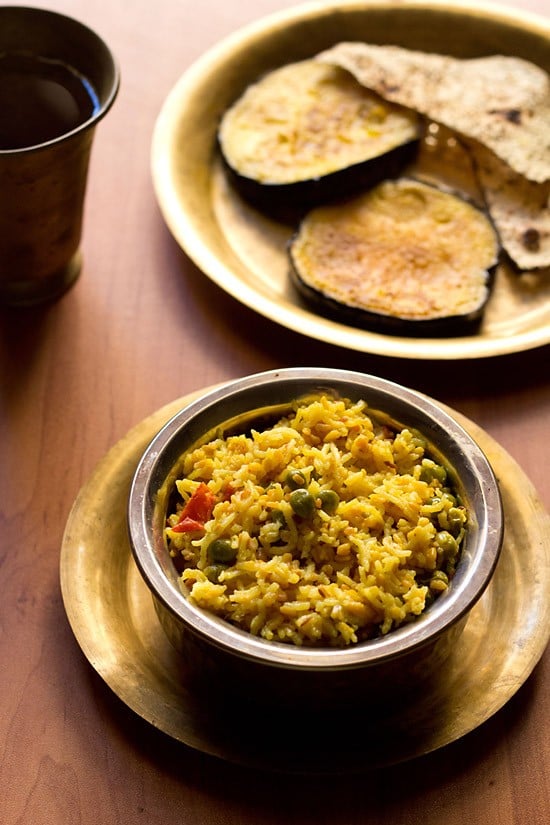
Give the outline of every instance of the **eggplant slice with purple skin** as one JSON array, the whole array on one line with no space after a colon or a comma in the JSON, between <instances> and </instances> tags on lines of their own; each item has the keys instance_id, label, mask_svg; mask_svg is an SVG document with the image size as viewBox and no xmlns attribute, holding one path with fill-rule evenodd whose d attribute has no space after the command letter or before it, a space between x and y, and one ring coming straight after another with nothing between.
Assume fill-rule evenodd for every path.
<instances>
[{"instance_id":1,"label":"eggplant slice with purple skin","mask_svg":"<svg viewBox=\"0 0 550 825\"><path fill-rule=\"evenodd\" d=\"M499 254L499 241L490 219L481 209L457 194L411 178L383 181L371 190L349 201L315 208L305 216L289 245L292 278L299 292L315 311L351 325L397 335L448 337L473 333L479 325L490 294Z\"/></svg>"},{"instance_id":2,"label":"eggplant slice with purple skin","mask_svg":"<svg viewBox=\"0 0 550 825\"><path fill-rule=\"evenodd\" d=\"M258 208L271 212L306 210L318 204L352 195L387 178L396 177L415 157L424 128L423 121L415 112L385 101L376 94L366 89L346 70L311 60L305 60L273 70L248 87L241 96L223 115L218 132L218 141L222 157L231 182L242 197Z\"/></svg>"}]
</instances>

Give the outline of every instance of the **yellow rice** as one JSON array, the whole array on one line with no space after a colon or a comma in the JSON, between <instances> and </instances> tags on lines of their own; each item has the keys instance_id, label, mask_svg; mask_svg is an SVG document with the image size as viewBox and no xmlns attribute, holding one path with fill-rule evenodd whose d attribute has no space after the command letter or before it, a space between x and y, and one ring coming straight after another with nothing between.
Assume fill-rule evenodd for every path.
<instances>
[{"instance_id":1,"label":"yellow rice","mask_svg":"<svg viewBox=\"0 0 550 825\"><path fill-rule=\"evenodd\" d=\"M189 450L182 459L181 477L176 481L179 502L167 519L166 539L181 576L182 587L193 603L264 639L310 646L345 646L383 634L419 616L434 599L447 588L458 561L467 519L465 509L449 485L446 470L429 456L423 436L406 428L398 431L378 421L365 404L323 395L299 401L272 426L239 434L216 437ZM202 530L177 532L185 505L205 484L214 506ZM232 558L223 564L212 559L212 551L221 541ZM312 508L306 515L296 512L296 487Z\"/></svg>"}]
</instances>

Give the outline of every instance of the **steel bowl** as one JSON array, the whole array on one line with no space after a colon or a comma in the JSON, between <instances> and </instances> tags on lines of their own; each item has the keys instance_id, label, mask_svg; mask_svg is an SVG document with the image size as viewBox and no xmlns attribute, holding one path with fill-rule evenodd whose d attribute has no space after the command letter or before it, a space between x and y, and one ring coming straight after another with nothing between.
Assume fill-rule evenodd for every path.
<instances>
[{"instance_id":1,"label":"steel bowl","mask_svg":"<svg viewBox=\"0 0 550 825\"><path fill-rule=\"evenodd\" d=\"M444 408L425 395L386 380L357 372L311 368L296 368L264 372L230 382L204 395L177 413L156 435L144 452L133 477L128 504L128 530L134 559L153 597L157 615L174 648L184 657L181 664L206 693L223 685L224 694L242 698L248 703L258 700L262 707L287 706L321 710L334 706L335 701L384 701L397 694L412 693L437 675L462 632L470 612L489 583L497 563L503 539L503 513L498 486L490 464L477 444ZM433 602L418 619L375 639L342 648L310 648L265 641L192 604L182 589L164 537L167 509L181 455L197 441L228 422L240 422L245 427L272 408L281 409L297 398L325 390L353 400L365 399L371 415L390 424L419 430L428 441L430 454L446 466L453 483L469 512L469 524L457 570L447 591Z\"/></svg>"}]
</instances>

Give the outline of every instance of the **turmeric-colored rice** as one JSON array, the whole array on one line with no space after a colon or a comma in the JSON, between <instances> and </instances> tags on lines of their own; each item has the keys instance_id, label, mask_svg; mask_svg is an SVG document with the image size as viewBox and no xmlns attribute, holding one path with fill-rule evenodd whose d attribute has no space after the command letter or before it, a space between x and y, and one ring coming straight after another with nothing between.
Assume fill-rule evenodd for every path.
<instances>
[{"instance_id":1,"label":"turmeric-colored rice","mask_svg":"<svg viewBox=\"0 0 550 825\"><path fill-rule=\"evenodd\" d=\"M181 576L182 587L193 603L264 639L310 646L344 646L382 635L419 616L438 595L447 589L458 561L468 515L450 485L446 469L430 457L423 436L408 429L394 430L368 412L367 404L323 395L298 401L272 426L239 434L221 435L192 448L182 457L181 476L176 482L178 503L167 517L166 540Z\"/></svg>"}]
</instances>

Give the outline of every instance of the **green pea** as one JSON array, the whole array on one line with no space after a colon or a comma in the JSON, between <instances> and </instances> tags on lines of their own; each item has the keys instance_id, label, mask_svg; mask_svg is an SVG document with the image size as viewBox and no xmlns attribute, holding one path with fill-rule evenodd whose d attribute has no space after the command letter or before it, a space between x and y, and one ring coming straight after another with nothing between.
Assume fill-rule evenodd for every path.
<instances>
[{"instance_id":1,"label":"green pea","mask_svg":"<svg viewBox=\"0 0 550 825\"><path fill-rule=\"evenodd\" d=\"M412 434L411 442L413 446L419 447L425 450L428 448L428 444L424 436L422 436L419 432L415 430L411 430L411 436Z\"/></svg>"},{"instance_id":2,"label":"green pea","mask_svg":"<svg viewBox=\"0 0 550 825\"><path fill-rule=\"evenodd\" d=\"M207 566L204 570L204 572L209 581L213 583L218 583L220 574L226 569L226 565L220 564L212 564Z\"/></svg>"},{"instance_id":3,"label":"green pea","mask_svg":"<svg viewBox=\"0 0 550 825\"><path fill-rule=\"evenodd\" d=\"M234 562L237 556L237 550L231 546L231 544L228 540L222 539L215 539L208 547L208 556L213 563L229 565Z\"/></svg>"},{"instance_id":4,"label":"green pea","mask_svg":"<svg viewBox=\"0 0 550 825\"><path fill-rule=\"evenodd\" d=\"M287 472L285 480L287 485L292 489L295 490L304 486L307 480L303 472L295 468L290 468Z\"/></svg>"},{"instance_id":5,"label":"green pea","mask_svg":"<svg viewBox=\"0 0 550 825\"><path fill-rule=\"evenodd\" d=\"M449 579L446 573L442 570L435 570L431 577L431 581L441 581L447 584L449 583Z\"/></svg>"},{"instance_id":6,"label":"green pea","mask_svg":"<svg viewBox=\"0 0 550 825\"><path fill-rule=\"evenodd\" d=\"M435 570L431 578L429 586L432 591L436 592L440 592L444 590L448 587L449 583L449 579L447 575L444 571L440 570Z\"/></svg>"},{"instance_id":7,"label":"green pea","mask_svg":"<svg viewBox=\"0 0 550 825\"><path fill-rule=\"evenodd\" d=\"M435 495L427 500L426 504L430 506L440 505L440 510L447 505L451 507L455 507L457 503L455 496L450 493L446 491L441 491L439 495Z\"/></svg>"},{"instance_id":8,"label":"green pea","mask_svg":"<svg viewBox=\"0 0 550 825\"><path fill-rule=\"evenodd\" d=\"M424 459L422 462L420 474L420 479L428 484L435 480L443 484L445 483L447 477L447 473L445 469L442 465L439 465L429 459Z\"/></svg>"},{"instance_id":9,"label":"green pea","mask_svg":"<svg viewBox=\"0 0 550 825\"><path fill-rule=\"evenodd\" d=\"M440 531L437 535L436 542L442 554L445 558L452 558L457 554L458 546L455 538L447 531Z\"/></svg>"},{"instance_id":10,"label":"green pea","mask_svg":"<svg viewBox=\"0 0 550 825\"><path fill-rule=\"evenodd\" d=\"M448 527L449 532L454 536L455 536L459 533L465 522L465 515L464 510L456 507L451 507L448 511L447 515Z\"/></svg>"},{"instance_id":11,"label":"green pea","mask_svg":"<svg viewBox=\"0 0 550 825\"><path fill-rule=\"evenodd\" d=\"M291 493L289 501L291 506L295 513L301 517L306 518L311 517L315 511L315 498L304 488L298 488Z\"/></svg>"},{"instance_id":12,"label":"green pea","mask_svg":"<svg viewBox=\"0 0 550 825\"><path fill-rule=\"evenodd\" d=\"M281 527L286 527L286 519L284 514L282 510L276 509L271 510L271 521L277 524Z\"/></svg>"},{"instance_id":13,"label":"green pea","mask_svg":"<svg viewBox=\"0 0 550 825\"><path fill-rule=\"evenodd\" d=\"M321 508L328 514L331 515L335 513L337 509L340 500L338 494L332 490L321 490L318 496L321 504Z\"/></svg>"}]
</instances>

